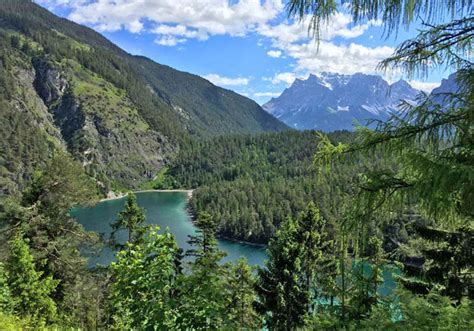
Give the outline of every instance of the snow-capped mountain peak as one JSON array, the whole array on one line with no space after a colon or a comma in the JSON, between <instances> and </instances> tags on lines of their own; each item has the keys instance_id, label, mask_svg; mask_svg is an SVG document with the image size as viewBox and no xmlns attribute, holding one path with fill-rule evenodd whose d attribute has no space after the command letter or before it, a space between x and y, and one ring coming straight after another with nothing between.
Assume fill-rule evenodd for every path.
<instances>
[{"instance_id":1,"label":"snow-capped mountain peak","mask_svg":"<svg viewBox=\"0 0 474 331\"><path fill-rule=\"evenodd\" d=\"M369 119L382 119L388 117L392 112L397 111L397 107L401 100L413 101L419 92L403 80L390 84L380 76L358 73L351 75L347 75L325 72L311 75L306 80L298 79L277 98L271 100L263 106L263 108L290 126L299 129L317 129L325 131L344 129L353 129L354 120L364 125Z\"/></svg>"}]
</instances>

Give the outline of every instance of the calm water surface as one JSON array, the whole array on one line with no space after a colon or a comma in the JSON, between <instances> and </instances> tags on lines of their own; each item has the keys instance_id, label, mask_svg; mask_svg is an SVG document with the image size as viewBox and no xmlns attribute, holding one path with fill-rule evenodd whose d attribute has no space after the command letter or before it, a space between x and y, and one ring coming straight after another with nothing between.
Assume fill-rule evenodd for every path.
<instances>
[{"instance_id":1,"label":"calm water surface","mask_svg":"<svg viewBox=\"0 0 474 331\"><path fill-rule=\"evenodd\" d=\"M190 247L187 242L188 236L196 234L196 229L187 210L187 193L183 192L143 192L136 193L138 204L145 209L147 223L152 224L159 225L162 231L169 227L170 232L173 233L179 246L185 250ZM102 201L94 207L77 209L72 212L73 216L88 230L97 232L104 235L104 239L108 239L112 230L110 224L117 219L117 214L123 209L126 198ZM235 261L242 256L246 258L249 264L254 265L262 265L266 257L265 249L261 247L223 240L219 240L218 247L228 254L223 261ZM92 266L98 263L105 265L109 264L114 258L114 252L110 247L105 247L99 256L91 258L90 262ZM126 242L126 232L117 233L117 239L121 242Z\"/></svg>"},{"instance_id":2,"label":"calm water surface","mask_svg":"<svg viewBox=\"0 0 474 331\"><path fill-rule=\"evenodd\" d=\"M188 236L196 234L196 229L187 210L187 193L183 192L142 192L136 193L138 204L145 209L147 223L152 224L159 225L162 230L169 229L174 235L179 246L185 250L191 247L187 242ZM77 209L72 212L73 216L88 230L97 232L103 235L108 240L111 230L110 224L117 218L117 214L122 210L125 202L125 198L102 201L94 207ZM228 254L223 261L235 261L242 256L245 257L250 265L263 265L266 258L266 253L264 248L257 246L223 240L219 240L218 243L219 248ZM93 266L97 264L108 265L114 258L114 251L109 247L105 247L100 255L90 259L90 264ZM384 295L389 294L395 285L391 272L388 270L384 270L384 285L380 288L380 292ZM117 233L117 239L121 242L125 242L127 238L125 232Z\"/></svg>"}]
</instances>

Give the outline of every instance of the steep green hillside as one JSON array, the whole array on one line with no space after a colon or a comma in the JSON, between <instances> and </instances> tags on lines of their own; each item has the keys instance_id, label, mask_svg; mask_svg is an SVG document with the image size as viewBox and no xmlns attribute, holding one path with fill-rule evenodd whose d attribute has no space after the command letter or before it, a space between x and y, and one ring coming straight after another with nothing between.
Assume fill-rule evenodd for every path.
<instances>
[{"instance_id":1,"label":"steep green hillside","mask_svg":"<svg viewBox=\"0 0 474 331\"><path fill-rule=\"evenodd\" d=\"M233 92L214 86L204 79L157 64L146 58L129 55L93 30L55 16L41 7L27 0L8 0L0 2L0 72L0 95L2 123L0 129L2 134L0 168L3 192L16 191L16 186L31 175L32 170L43 163L55 149L67 149L106 190L118 186L132 187L155 174L172 156L179 147L195 137L202 137L232 132L245 133L283 130L286 126L265 112L254 102Z\"/></svg>"},{"instance_id":2,"label":"steep green hillside","mask_svg":"<svg viewBox=\"0 0 474 331\"><path fill-rule=\"evenodd\" d=\"M255 102L232 91L216 87L208 81L198 76L183 72L177 71L168 66L160 65L144 57L134 57L135 61L139 64L139 70L148 83L171 104L175 110L187 120L189 131L200 135L211 135L215 133L243 133L267 131L278 131L288 129L284 124L266 112Z\"/></svg>"}]
</instances>

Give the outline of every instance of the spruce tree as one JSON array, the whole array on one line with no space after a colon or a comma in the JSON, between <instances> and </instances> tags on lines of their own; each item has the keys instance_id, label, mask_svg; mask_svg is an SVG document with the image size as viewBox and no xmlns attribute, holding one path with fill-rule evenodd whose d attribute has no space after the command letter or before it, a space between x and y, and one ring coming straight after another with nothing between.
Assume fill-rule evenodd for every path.
<instances>
[{"instance_id":1,"label":"spruce tree","mask_svg":"<svg viewBox=\"0 0 474 331\"><path fill-rule=\"evenodd\" d=\"M421 255L424 261L421 267L414 268L406 264L404 270L405 274L398 277L399 281L404 285L404 287L417 294L426 294L436 288L444 295L448 296L458 304L460 304L462 299L466 297L474 300L474 290L472 286L474 279L473 254L472 249L474 246L474 230L469 226L464 226L452 231L442 230L420 225L416 227L416 232L419 236L426 241L426 245L421 250Z\"/></svg>"},{"instance_id":2,"label":"spruce tree","mask_svg":"<svg viewBox=\"0 0 474 331\"><path fill-rule=\"evenodd\" d=\"M270 329L275 330L294 330L303 326L308 315L311 296L306 285L306 281L304 265L302 260L305 252L302 249L302 245L296 240L298 229L297 223L292 218L287 218L270 242L267 250L268 258L264 268L258 268L258 280L256 286L256 290L259 297L256 306L257 310L264 316L266 326Z\"/></svg>"},{"instance_id":3,"label":"spruce tree","mask_svg":"<svg viewBox=\"0 0 474 331\"><path fill-rule=\"evenodd\" d=\"M127 230L127 242L132 243L136 243L143 238L143 234L145 233L146 229L144 225L146 220L145 215L143 209L138 206L136 195L134 193L130 192L127 197L124 208L118 215L118 219L113 223L112 222L111 226L113 230L111 234L112 238L115 239L115 235L117 231L122 230ZM124 247L123 244L118 243L117 246L120 247Z\"/></svg>"},{"instance_id":4,"label":"spruce tree","mask_svg":"<svg viewBox=\"0 0 474 331\"><path fill-rule=\"evenodd\" d=\"M297 220L297 232L295 240L301 245L303 270L304 270L305 287L309 291L312 311L316 303L324 298L323 292L330 296L335 287L336 267L335 254L333 244L328 232L326 220L322 217L318 209L312 201L308 205L305 211L301 213Z\"/></svg>"},{"instance_id":5,"label":"spruce tree","mask_svg":"<svg viewBox=\"0 0 474 331\"><path fill-rule=\"evenodd\" d=\"M189 242L193 247L185 253L190 259L187 264L187 269L183 274L178 284L179 292L179 300L177 324L179 329L222 329L226 322L227 297L225 276L228 272L229 265L220 265L221 260L226 254L218 249L217 244L217 240L215 236L216 226L211 216L207 212L202 212L198 216L195 224L199 227L197 236L190 236Z\"/></svg>"},{"instance_id":6,"label":"spruce tree","mask_svg":"<svg viewBox=\"0 0 474 331\"><path fill-rule=\"evenodd\" d=\"M367 249L369 253L366 257L357 260L353 262L352 273L352 289L350 297L351 319L354 320L359 320L369 317L373 306L377 304L379 300L378 289L383 282L382 269L384 261L383 255L382 244L381 240L375 237L370 237Z\"/></svg>"},{"instance_id":7,"label":"spruce tree","mask_svg":"<svg viewBox=\"0 0 474 331\"><path fill-rule=\"evenodd\" d=\"M254 309L254 304L257 298L254 288L255 284L255 277L252 273L252 269L244 258L240 258L232 267L229 271L226 281L226 285L228 293L226 301L228 326L229 328L239 330L248 330L261 329L262 325L262 320L260 316Z\"/></svg>"}]
</instances>

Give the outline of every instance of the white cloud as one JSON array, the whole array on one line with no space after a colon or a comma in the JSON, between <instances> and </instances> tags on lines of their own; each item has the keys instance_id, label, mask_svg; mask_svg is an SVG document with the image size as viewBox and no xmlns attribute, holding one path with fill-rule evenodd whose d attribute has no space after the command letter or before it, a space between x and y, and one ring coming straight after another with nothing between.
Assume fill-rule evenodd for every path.
<instances>
[{"instance_id":1,"label":"white cloud","mask_svg":"<svg viewBox=\"0 0 474 331\"><path fill-rule=\"evenodd\" d=\"M426 92L430 92L434 89L440 86L440 82L425 82L413 80L408 81L408 82L413 88Z\"/></svg>"},{"instance_id":2,"label":"white cloud","mask_svg":"<svg viewBox=\"0 0 474 331\"><path fill-rule=\"evenodd\" d=\"M196 38L203 40L207 39L210 35L223 35L242 36L273 19L285 8L281 0L241 0L237 1L219 0L137 0L36 0L46 6L60 6L70 9L69 19L82 24L88 24L101 31L114 31L125 29L133 33L141 32L144 28L143 23L147 21L157 26L154 32L158 34L160 38L172 36L179 39Z\"/></svg>"},{"instance_id":3,"label":"white cloud","mask_svg":"<svg viewBox=\"0 0 474 331\"><path fill-rule=\"evenodd\" d=\"M166 46L171 47L181 43L183 43L187 40L182 38L180 39L173 36L163 36L163 37L155 39L155 43L162 46Z\"/></svg>"},{"instance_id":4,"label":"white cloud","mask_svg":"<svg viewBox=\"0 0 474 331\"><path fill-rule=\"evenodd\" d=\"M133 33L138 33L142 31L144 27L142 22L138 21L140 20L137 20L130 22L126 24L127 30L128 30Z\"/></svg>"},{"instance_id":5,"label":"white cloud","mask_svg":"<svg viewBox=\"0 0 474 331\"><path fill-rule=\"evenodd\" d=\"M274 58L279 58L282 54L282 52L278 50L271 50L267 52L267 55Z\"/></svg>"},{"instance_id":6,"label":"white cloud","mask_svg":"<svg viewBox=\"0 0 474 331\"><path fill-rule=\"evenodd\" d=\"M391 54L393 49L385 46L368 47L349 41L362 35L372 26L379 26L382 22L373 20L363 24L354 25L351 15L344 13L336 13L321 27L319 47L308 33L310 18L306 17L301 21L279 20L283 12L286 1L277 0L105 0L35 0L43 5L56 6L69 9L70 13L69 18L79 23L91 25L98 30L111 31L125 29L133 33L147 32L156 34L155 44L166 46L176 46L184 43L190 39L205 40L214 35L242 36L253 32L260 38L257 45L263 45L263 39L269 40L272 47L267 53L269 57L280 57L285 56L295 60L293 73L285 72L276 75L270 79L275 84L282 83L291 84L297 76L324 71L351 74L356 72L373 73L379 61ZM225 84L218 77L210 76L222 85L247 85L245 78L229 78Z\"/></svg>"},{"instance_id":7,"label":"white cloud","mask_svg":"<svg viewBox=\"0 0 474 331\"><path fill-rule=\"evenodd\" d=\"M253 94L255 98L256 97L276 97L280 96L281 93L279 92L257 92Z\"/></svg>"},{"instance_id":8,"label":"white cloud","mask_svg":"<svg viewBox=\"0 0 474 331\"><path fill-rule=\"evenodd\" d=\"M296 60L297 64L296 70L300 71L316 73L325 71L346 74L352 74L357 72L368 73L374 73L377 65L380 61L393 53L394 49L386 46L375 47L373 48L354 43L347 45L341 44L337 45L333 42L321 41L319 45L314 42L310 42L303 44L293 44L288 46L287 51L289 55Z\"/></svg>"},{"instance_id":9,"label":"white cloud","mask_svg":"<svg viewBox=\"0 0 474 331\"><path fill-rule=\"evenodd\" d=\"M289 44L307 41L313 38L308 29L311 23L311 17L307 17L300 21L290 22L288 20L282 23L275 25L267 24L261 25L258 29L258 33L273 40L273 45L278 48L285 49ZM343 13L335 13L325 24L320 27L320 40L327 41L336 37L340 37L346 39L352 39L360 36L371 26L377 26L381 24L381 21L372 20L367 23L350 27L349 26L352 22L352 18L349 14Z\"/></svg>"},{"instance_id":10,"label":"white cloud","mask_svg":"<svg viewBox=\"0 0 474 331\"><path fill-rule=\"evenodd\" d=\"M246 78L231 78L223 76L221 76L217 74L209 74L202 77L216 85L223 86L243 86L248 85L250 79Z\"/></svg>"},{"instance_id":11,"label":"white cloud","mask_svg":"<svg viewBox=\"0 0 474 331\"><path fill-rule=\"evenodd\" d=\"M259 27L258 33L271 39L272 46L296 61L294 72L299 74L318 73L324 71L346 74L352 74L356 72L375 73L376 66L383 59L392 54L393 48L383 46L370 48L353 42L348 44L343 41L361 36L371 26L379 26L382 22L373 20L363 24L352 26L352 17L345 13L336 13L320 28L320 40L318 44L308 32L308 27L311 19L307 17L300 22L292 22L286 21L276 25L265 24ZM292 73L281 73L272 78L272 83L277 84L283 82L291 84L297 74ZM337 43L333 42L336 37L342 39Z\"/></svg>"},{"instance_id":12,"label":"white cloud","mask_svg":"<svg viewBox=\"0 0 474 331\"><path fill-rule=\"evenodd\" d=\"M281 72L283 73L278 73L276 74L272 77L264 77L263 80L269 81L273 84L277 84L284 83L288 86L289 86L293 83L296 78L303 78L303 76L295 74L296 73L290 72Z\"/></svg>"}]
</instances>

